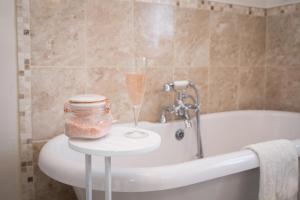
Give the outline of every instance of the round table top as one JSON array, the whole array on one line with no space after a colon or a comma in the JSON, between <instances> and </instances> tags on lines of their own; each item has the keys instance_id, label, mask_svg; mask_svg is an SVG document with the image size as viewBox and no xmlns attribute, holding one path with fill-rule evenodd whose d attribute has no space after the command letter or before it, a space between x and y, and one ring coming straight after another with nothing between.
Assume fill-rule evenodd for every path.
<instances>
[{"instance_id":1,"label":"round table top","mask_svg":"<svg viewBox=\"0 0 300 200\"><path fill-rule=\"evenodd\" d=\"M109 134L103 138L90 140L91 139L77 139L69 138L69 147L74 150L83 153L91 155L104 156L108 157L111 156L126 156L142 154L152 151L156 149L160 146L161 140L160 135L152 131L141 129L129 127L124 127L119 126L115 127L112 127ZM126 132L127 133L135 130L147 133L147 136L142 138L133 138L126 136Z\"/></svg>"}]
</instances>

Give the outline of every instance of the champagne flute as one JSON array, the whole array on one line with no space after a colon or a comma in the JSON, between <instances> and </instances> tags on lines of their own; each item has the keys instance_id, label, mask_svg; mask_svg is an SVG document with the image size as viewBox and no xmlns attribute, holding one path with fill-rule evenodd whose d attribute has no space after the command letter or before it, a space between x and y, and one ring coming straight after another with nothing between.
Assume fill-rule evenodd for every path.
<instances>
[{"instance_id":1,"label":"champagne flute","mask_svg":"<svg viewBox=\"0 0 300 200\"><path fill-rule=\"evenodd\" d=\"M138 125L138 120L142 103L143 101L145 90L145 77L147 65L147 60L144 56L139 58L135 58L135 60L134 65L126 69L126 79L127 91L129 96L130 102L132 105L133 110L134 122L135 127L139 126ZM149 135L145 132L140 131L136 130L134 130L127 133L126 134L127 137L134 138L143 138L148 136Z\"/></svg>"}]
</instances>

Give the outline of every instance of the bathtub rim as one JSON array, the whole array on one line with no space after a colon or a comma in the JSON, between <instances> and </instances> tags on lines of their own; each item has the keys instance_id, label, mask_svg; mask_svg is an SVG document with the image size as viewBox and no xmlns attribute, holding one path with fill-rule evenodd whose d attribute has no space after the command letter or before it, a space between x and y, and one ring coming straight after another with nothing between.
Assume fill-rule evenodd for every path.
<instances>
[{"instance_id":1,"label":"bathtub rim","mask_svg":"<svg viewBox=\"0 0 300 200\"><path fill-rule=\"evenodd\" d=\"M113 168L112 174L113 178L112 190L116 192L145 192L172 189L186 186L218 178L237 173L253 169L259 167L259 162L255 153L250 150L240 150L240 151L208 157L200 160L193 160L181 163L169 165L165 165L156 167L130 168L123 169L121 168ZM64 136L60 135L47 142L40 153L38 164L40 168L45 174L58 181L66 184L81 188L84 188L85 182L84 177L84 169L82 169L77 166L73 166L72 170L68 170L68 167L62 165L63 161L55 159L55 155L52 159L46 159L51 153L49 149L54 141L59 139ZM95 176L93 180L93 189L98 190L104 190L104 171L99 168L94 169ZM300 113L296 113L277 111L259 111L260 113L277 114L294 114L300 117ZM233 111L231 112L207 114L216 116L216 115L233 114L239 112L250 112L248 111ZM297 149L298 155L300 155L300 139L296 140L293 140ZM57 165L61 165L62 169L59 174L55 169ZM180 172L180 176L175 175ZM258 111L250 111L252 113ZM185 170L183 171L183 166Z\"/></svg>"}]
</instances>

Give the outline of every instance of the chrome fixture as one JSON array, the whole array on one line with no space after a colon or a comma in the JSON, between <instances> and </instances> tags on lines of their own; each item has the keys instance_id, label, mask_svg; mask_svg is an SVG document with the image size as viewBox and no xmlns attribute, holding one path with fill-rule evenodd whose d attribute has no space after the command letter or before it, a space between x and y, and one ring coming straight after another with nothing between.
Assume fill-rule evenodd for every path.
<instances>
[{"instance_id":1,"label":"chrome fixture","mask_svg":"<svg viewBox=\"0 0 300 200\"><path fill-rule=\"evenodd\" d=\"M160 118L160 122L162 123L166 123L167 119L166 115L169 113L170 114L175 114L178 119L184 120L184 124L186 128L190 128L192 127L192 123L190 115L190 111L195 113L196 115L196 122L197 142L198 152L197 157L199 158L203 158L203 153L201 137L200 126L200 103L199 94L197 89L195 85L190 81L173 81L175 82L165 84L163 88L165 92L169 92L173 91L176 93L175 100L173 105L167 106L163 109ZM195 97L187 93L187 92L190 87L194 92L195 94Z\"/></svg>"},{"instance_id":2,"label":"chrome fixture","mask_svg":"<svg viewBox=\"0 0 300 200\"><path fill-rule=\"evenodd\" d=\"M164 91L169 92L172 90L173 90L174 84L172 83L168 83L170 84L165 84L164 87Z\"/></svg>"},{"instance_id":3,"label":"chrome fixture","mask_svg":"<svg viewBox=\"0 0 300 200\"><path fill-rule=\"evenodd\" d=\"M185 134L183 129L178 129L175 134L176 139L180 141L181 140L184 138L184 134Z\"/></svg>"}]
</instances>

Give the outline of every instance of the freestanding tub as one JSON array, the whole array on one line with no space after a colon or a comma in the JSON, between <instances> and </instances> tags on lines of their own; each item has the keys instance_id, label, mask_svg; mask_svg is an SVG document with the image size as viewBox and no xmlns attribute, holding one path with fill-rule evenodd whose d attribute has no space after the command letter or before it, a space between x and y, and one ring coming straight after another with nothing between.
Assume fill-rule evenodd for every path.
<instances>
[{"instance_id":1,"label":"freestanding tub","mask_svg":"<svg viewBox=\"0 0 300 200\"><path fill-rule=\"evenodd\" d=\"M141 156L132 157L112 158L112 187L114 200L199 200L257 200L259 179L258 160L254 153L249 150L240 150L246 145L259 142L283 138L293 140L300 155L300 132L300 114L296 113L272 111L236 111L220 113L201 115L201 130L205 159L196 159L196 136L194 128L185 129L185 137L179 141L175 138L175 132L179 129L184 127L183 122L179 121L163 124L143 122L140 127L153 130L159 133L162 138L162 143L160 148L152 153ZM39 167L47 175L63 183L72 185L79 200L83 200L85 180L84 155L71 150L68 146L66 136L60 135L49 141L42 149L39 159ZM93 157L93 174L94 200L104 199L104 170L102 157Z\"/></svg>"}]
</instances>

